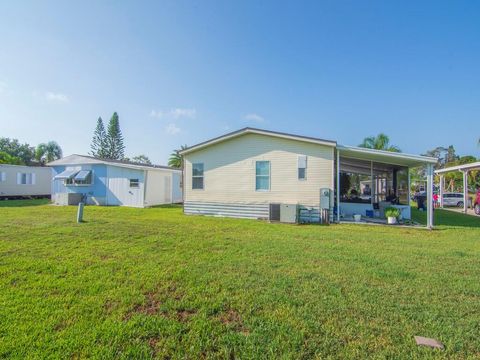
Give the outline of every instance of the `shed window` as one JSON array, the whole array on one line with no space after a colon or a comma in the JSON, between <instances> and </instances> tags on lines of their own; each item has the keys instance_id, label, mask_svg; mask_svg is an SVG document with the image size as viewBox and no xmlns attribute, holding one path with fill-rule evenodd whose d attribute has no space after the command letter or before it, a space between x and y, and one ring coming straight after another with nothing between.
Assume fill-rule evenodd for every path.
<instances>
[{"instance_id":1,"label":"shed window","mask_svg":"<svg viewBox=\"0 0 480 360\"><path fill-rule=\"evenodd\" d=\"M0 182L5 182L6 180L6 172L0 172Z\"/></svg>"},{"instance_id":2,"label":"shed window","mask_svg":"<svg viewBox=\"0 0 480 360\"><path fill-rule=\"evenodd\" d=\"M269 190L270 188L270 161L256 161L256 190Z\"/></svg>"},{"instance_id":3,"label":"shed window","mask_svg":"<svg viewBox=\"0 0 480 360\"><path fill-rule=\"evenodd\" d=\"M130 188L139 188L139 179L130 179Z\"/></svg>"},{"instance_id":4,"label":"shed window","mask_svg":"<svg viewBox=\"0 0 480 360\"><path fill-rule=\"evenodd\" d=\"M22 185L34 185L35 183L35 174L33 173L17 173L17 184Z\"/></svg>"},{"instance_id":5,"label":"shed window","mask_svg":"<svg viewBox=\"0 0 480 360\"><path fill-rule=\"evenodd\" d=\"M204 164L202 163L196 163L192 164L192 189L204 189Z\"/></svg>"},{"instance_id":6,"label":"shed window","mask_svg":"<svg viewBox=\"0 0 480 360\"><path fill-rule=\"evenodd\" d=\"M303 155L299 155L298 158L298 179L301 180L305 180L306 178L307 159L307 156Z\"/></svg>"},{"instance_id":7,"label":"shed window","mask_svg":"<svg viewBox=\"0 0 480 360\"><path fill-rule=\"evenodd\" d=\"M80 170L74 177L74 181L75 185L91 185L92 183L92 171L88 170Z\"/></svg>"}]
</instances>

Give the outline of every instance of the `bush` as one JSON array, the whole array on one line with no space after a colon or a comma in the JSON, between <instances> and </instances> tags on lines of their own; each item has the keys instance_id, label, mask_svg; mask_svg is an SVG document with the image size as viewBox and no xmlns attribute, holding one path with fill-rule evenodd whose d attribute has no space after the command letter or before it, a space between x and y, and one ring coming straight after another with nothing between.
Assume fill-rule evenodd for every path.
<instances>
[{"instance_id":1,"label":"bush","mask_svg":"<svg viewBox=\"0 0 480 360\"><path fill-rule=\"evenodd\" d=\"M399 217L401 213L399 209L394 207L387 207L385 210L385 218L392 217L398 218Z\"/></svg>"}]
</instances>

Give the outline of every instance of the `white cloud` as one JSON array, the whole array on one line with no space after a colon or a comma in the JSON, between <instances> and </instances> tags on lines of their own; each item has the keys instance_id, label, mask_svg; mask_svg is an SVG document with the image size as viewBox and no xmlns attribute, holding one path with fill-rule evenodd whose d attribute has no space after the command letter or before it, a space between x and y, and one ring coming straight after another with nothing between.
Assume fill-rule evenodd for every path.
<instances>
[{"instance_id":1,"label":"white cloud","mask_svg":"<svg viewBox=\"0 0 480 360\"><path fill-rule=\"evenodd\" d=\"M173 123L169 123L165 129L165 130L168 134L173 135L177 134L182 130Z\"/></svg>"},{"instance_id":2,"label":"white cloud","mask_svg":"<svg viewBox=\"0 0 480 360\"><path fill-rule=\"evenodd\" d=\"M47 101L61 103L65 103L69 102L69 99L67 95L60 93L46 92L45 94L45 98Z\"/></svg>"},{"instance_id":3,"label":"white cloud","mask_svg":"<svg viewBox=\"0 0 480 360\"><path fill-rule=\"evenodd\" d=\"M175 119L184 118L195 118L196 116L196 109L190 108L173 108L167 111L161 110L152 110L150 113L150 117L161 118L171 118Z\"/></svg>"},{"instance_id":4,"label":"white cloud","mask_svg":"<svg viewBox=\"0 0 480 360\"><path fill-rule=\"evenodd\" d=\"M248 113L250 114L246 114L244 117L245 120L257 122L263 122L264 120L265 119L261 116L255 113Z\"/></svg>"}]
</instances>

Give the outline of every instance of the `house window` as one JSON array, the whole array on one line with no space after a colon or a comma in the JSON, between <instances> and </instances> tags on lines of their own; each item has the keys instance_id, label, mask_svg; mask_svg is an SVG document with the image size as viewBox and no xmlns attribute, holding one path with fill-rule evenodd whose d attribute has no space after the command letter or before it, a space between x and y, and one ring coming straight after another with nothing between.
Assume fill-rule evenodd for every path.
<instances>
[{"instance_id":1,"label":"house window","mask_svg":"<svg viewBox=\"0 0 480 360\"><path fill-rule=\"evenodd\" d=\"M307 159L307 156L303 155L299 155L298 158L298 179L301 180L305 180L306 178Z\"/></svg>"},{"instance_id":2,"label":"house window","mask_svg":"<svg viewBox=\"0 0 480 360\"><path fill-rule=\"evenodd\" d=\"M139 188L139 179L130 179L130 188Z\"/></svg>"},{"instance_id":3,"label":"house window","mask_svg":"<svg viewBox=\"0 0 480 360\"><path fill-rule=\"evenodd\" d=\"M256 161L256 190L269 190L270 188L270 161Z\"/></svg>"},{"instance_id":4,"label":"house window","mask_svg":"<svg viewBox=\"0 0 480 360\"><path fill-rule=\"evenodd\" d=\"M6 180L6 172L0 172L0 182L5 182Z\"/></svg>"},{"instance_id":5,"label":"house window","mask_svg":"<svg viewBox=\"0 0 480 360\"><path fill-rule=\"evenodd\" d=\"M34 185L35 183L35 174L33 173L17 173L17 184L22 185Z\"/></svg>"},{"instance_id":6,"label":"house window","mask_svg":"<svg viewBox=\"0 0 480 360\"><path fill-rule=\"evenodd\" d=\"M196 163L192 164L192 189L204 189L204 164L202 163Z\"/></svg>"}]
</instances>

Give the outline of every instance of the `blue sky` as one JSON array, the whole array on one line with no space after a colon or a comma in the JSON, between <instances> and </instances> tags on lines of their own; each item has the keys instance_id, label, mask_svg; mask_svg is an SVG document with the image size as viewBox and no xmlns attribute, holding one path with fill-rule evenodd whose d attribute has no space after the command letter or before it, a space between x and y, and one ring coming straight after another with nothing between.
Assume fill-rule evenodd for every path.
<instances>
[{"instance_id":1,"label":"blue sky","mask_svg":"<svg viewBox=\"0 0 480 360\"><path fill-rule=\"evenodd\" d=\"M193 144L226 132L249 126L332 139L344 144L356 145L366 136L384 132L405 152L420 153L436 146L453 144L460 154L480 155L476 142L480 135L480 8L479 2L299 1L155 1L9 2L0 3L0 136L13 137L32 144L56 139L66 153L87 153L98 115L107 121L113 112L118 111L129 157L143 153L158 163L165 163L171 150L182 144Z\"/></svg>"}]
</instances>

